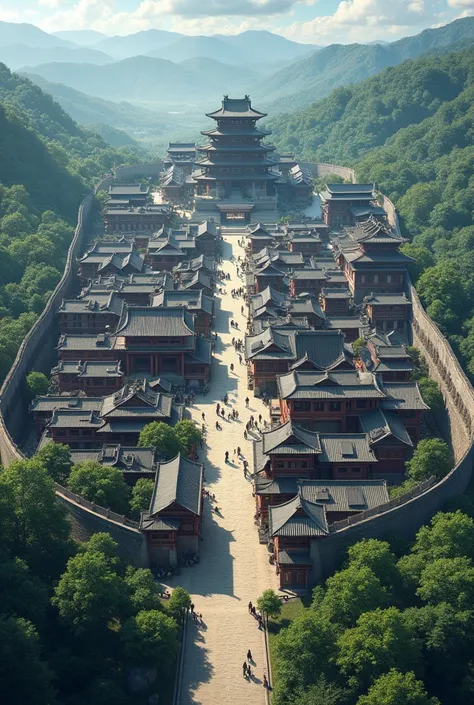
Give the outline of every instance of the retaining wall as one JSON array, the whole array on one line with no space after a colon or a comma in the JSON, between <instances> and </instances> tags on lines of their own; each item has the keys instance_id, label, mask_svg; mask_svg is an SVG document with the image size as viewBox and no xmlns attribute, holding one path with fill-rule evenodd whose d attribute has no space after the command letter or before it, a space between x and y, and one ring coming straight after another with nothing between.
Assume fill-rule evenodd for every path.
<instances>
[{"instance_id":1,"label":"retaining wall","mask_svg":"<svg viewBox=\"0 0 474 705\"><path fill-rule=\"evenodd\" d=\"M348 181L355 182L355 173L353 169L337 165L329 164L300 161L299 164L310 171L315 178L320 178L330 174L334 174Z\"/></svg>"},{"instance_id":2,"label":"retaining wall","mask_svg":"<svg viewBox=\"0 0 474 705\"><path fill-rule=\"evenodd\" d=\"M347 546L363 537L383 538L392 536L409 537L451 498L463 492L471 480L474 453L472 439L474 411L474 392L447 341L423 309L416 293L412 287L413 315L413 341L427 361L431 375L438 383L444 397L448 414L448 432L452 442L456 464L452 471L438 484L408 495L403 503L381 507L376 515L366 516L348 526L339 527L328 537L318 542L313 542L314 581L328 577L338 566ZM73 294L75 283L75 260L81 251L86 240L86 226L93 200L93 194L88 194L79 208L76 231L68 253L64 274L42 314L24 340L11 369L0 390L0 454L3 465L24 458L18 446L24 424L24 416L27 412L22 404L24 379L30 369L43 369L47 367L56 333L56 311L63 298ZM79 540L84 540L97 531L107 531L118 541L121 555L136 565L146 565L146 547L143 537L135 526L119 521L104 509L87 502L58 486L57 498L67 507L73 529L73 535ZM115 177L123 181L131 180L140 176L157 176L163 168L162 161L148 164L117 168ZM356 180L353 170L335 165L303 163L316 177L335 173L346 179ZM384 196L383 202L393 226L399 230L398 216L392 202ZM97 185L96 190L108 187L114 180L114 175L108 175Z\"/></svg>"}]
</instances>

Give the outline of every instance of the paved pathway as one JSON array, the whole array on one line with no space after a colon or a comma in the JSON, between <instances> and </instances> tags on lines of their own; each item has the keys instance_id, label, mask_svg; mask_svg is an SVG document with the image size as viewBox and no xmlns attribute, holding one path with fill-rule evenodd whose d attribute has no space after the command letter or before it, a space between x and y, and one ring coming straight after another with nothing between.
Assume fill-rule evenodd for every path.
<instances>
[{"instance_id":1,"label":"paved pathway","mask_svg":"<svg viewBox=\"0 0 474 705\"><path fill-rule=\"evenodd\" d=\"M243 431L251 414L257 417L260 413L268 420L268 410L247 390L246 367L240 364L231 342L233 336L244 338L246 319L240 312L243 299L233 299L230 292L242 285L242 280L237 278L236 267L230 260L231 255L243 257L243 250L237 243L238 237L228 236L223 241L223 269L231 274L231 280L225 283L226 294L215 299L217 313L214 327L219 336L213 367L209 394L198 401L191 411L194 419L201 423L201 413L205 412L208 432L205 463L206 485L215 496L222 516L212 515L210 503L206 500L200 564L183 569L176 582L190 591L197 612L202 613L204 625L200 627L190 619L185 652L180 705L263 705L266 701L262 681L263 674L268 675L264 658L263 634L258 628L257 622L248 612L248 603L255 600L267 587L277 588L274 568L269 564L267 547L259 544L257 528L254 524L255 504L250 481L244 478L242 462L225 465L224 454L228 449L231 461L234 447L240 446L252 469L251 442L244 440ZM221 421L222 431L215 430L216 413L215 407L227 391L230 404L228 409L235 408L239 411L240 421ZM242 677L242 664L250 647L254 658L254 677L251 683ZM230 327L231 318L239 322L239 332ZM251 407L246 410L245 399L248 395ZM235 367L234 374L228 369L232 361Z\"/></svg>"}]
</instances>

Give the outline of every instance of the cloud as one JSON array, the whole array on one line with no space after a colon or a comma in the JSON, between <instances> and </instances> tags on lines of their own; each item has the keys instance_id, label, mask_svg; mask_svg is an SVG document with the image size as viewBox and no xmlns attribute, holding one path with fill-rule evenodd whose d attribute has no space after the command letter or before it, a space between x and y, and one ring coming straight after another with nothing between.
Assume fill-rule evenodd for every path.
<instances>
[{"instance_id":1,"label":"cloud","mask_svg":"<svg viewBox=\"0 0 474 705\"><path fill-rule=\"evenodd\" d=\"M194 17L201 16L217 16L224 17L228 16L271 15L285 13L291 10L298 0L207 0L207 2L199 2L196 0L172 0L171 5L171 14Z\"/></svg>"},{"instance_id":2,"label":"cloud","mask_svg":"<svg viewBox=\"0 0 474 705\"><path fill-rule=\"evenodd\" d=\"M37 0L37 4L41 7L45 7L53 9L57 8L62 4L63 0Z\"/></svg>"},{"instance_id":3,"label":"cloud","mask_svg":"<svg viewBox=\"0 0 474 705\"><path fill-rule=\"evenodd\" d=\"M418 31L438 21L440 6L438 0L380 0L343 0L332 15L317 17L304 23L294 23L286 28L282 27L277 31L292 39L307 41L317 44L323 44L353 41L366 41L370 38L375 39L392 39L414 31ZM467 0L450 0L456 2L464 2Z\"/></svg>"},{"instance_id":4,"label":"cloud","mask_svg":"<svg viewBox=\"0 0 474 705\"><path fill-rule=\"evenodd\" d=\"M473 9L474 11L474 0L448 0L448 5L453 8L462 8Z\"/></svg>"}]
</instances>

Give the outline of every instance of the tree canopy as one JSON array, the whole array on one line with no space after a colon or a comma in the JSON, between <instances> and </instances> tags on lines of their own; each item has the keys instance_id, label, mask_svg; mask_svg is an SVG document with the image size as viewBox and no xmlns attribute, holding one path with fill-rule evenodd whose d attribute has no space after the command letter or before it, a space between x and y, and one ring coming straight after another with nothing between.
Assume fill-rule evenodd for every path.
<instances>
[{"instance_id":1,"label":"tree canopy","mask_svg":"<svg viewBox=\"0 0 474 705\"><path fill-rule=\"evenodd\" d=\"M145 426L140 433L138 445L142 447L154 447L158 453L166 459L170 459L185 451L184 447L174 428L163 422L151 422Z\"/></svg>"},{"instance_id":2,"label":"tree canopy","mask_svg":"<svg viewBox=\"0 0 474 705\"><path fill-rule=\"evenodd\" d=\"M124 479L122 472L117 467L109 467L92 460L88 460L72 467L68 480L68 487L77 494L101 506L122 514L128 514L130 490Z\"/></svg>"}]
</instances>

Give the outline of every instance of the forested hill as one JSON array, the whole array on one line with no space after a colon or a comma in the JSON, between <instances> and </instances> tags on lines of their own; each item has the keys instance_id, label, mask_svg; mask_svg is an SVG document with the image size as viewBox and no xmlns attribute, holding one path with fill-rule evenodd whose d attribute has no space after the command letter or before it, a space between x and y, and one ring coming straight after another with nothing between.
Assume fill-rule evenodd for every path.
<instances>
[{"instance_id":1,"label":"forested hill","mask_svg":"<svg viewBox=\"0 0 474 705\"><path fill-rule=\"evenodd\" d=\"M28 80L11 73L4 65L0 63L0 383L4 379L13 361L20 343L46 304L63 271L67 250L73 235L79 203L97 179L116 164L139 160L130 149L115 150L107 146L101 137L80 128L53 99Z\"/></svg>"},{"instance_id":2,"label":"forested hill","mask_svg":"<svg viewBox=\"0 0 474 705\"><path fill-rule=\"evenodd\" d=\"M79 127L65 111L47 94L29 80L12 73L5 65L0 63L0 182L6 185L21 184L27 188L32 202L41 210L52 209L64 216L74 218L79 203L84 194L99 178L116 164L137 160L132 150L125 149L117 150L109 147L101 137Z\"/></svg>"},{"instance_id":3,"label":"forested hill","mask_svg":"<svg viewBox=\"0 0 474 705\"><path fill-rule=\"evenodd\" d=\"M316 102L304 110L267 121L267 126L273 130L272 140L281 151L291 151L304 158L351 165L367 151L383 144L400 129L418 123L435 114L442 104L453 99L473 82L474 66L474 47L458 53L407 61L397 67L389 68L379 74L356 85L335 89L327 98Z\"/></svg>"}]
</instances>

